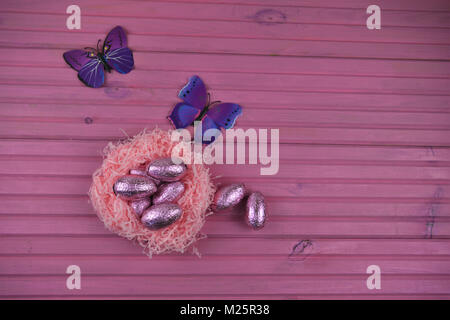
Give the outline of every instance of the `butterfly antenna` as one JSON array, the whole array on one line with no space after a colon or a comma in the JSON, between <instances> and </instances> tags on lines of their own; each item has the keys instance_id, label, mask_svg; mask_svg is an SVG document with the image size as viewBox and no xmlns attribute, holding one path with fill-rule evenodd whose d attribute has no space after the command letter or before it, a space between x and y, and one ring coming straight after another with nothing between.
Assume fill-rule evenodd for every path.
<instances>
[{"instance_id":1,"label":"butterfly antenna","mask_svg":"<svg viewBox=\"0 0 450 320\"><path fill-rule=\"evenodd\" d=\"M211 97L210 99L210 94L208 91L207 95L208 93L208 101L207 106L211 105L210 104L210 101Z\"/></svg>"},{"instance_id":2,"label":"butterfly antenna","mask_svg":"<svg viewBox=\"0 0 450 320\"><path fill-rule=\"evenodd\" d=\"M101 41L101 39L99 39L97 43L97 52L99 52L99 44Z\"/></svg>"},{"instance_id":3,"label":"butterfly antenna","mask_svg":"<svg viewBox=\"0 0 450 320\"><path fill-rule=\"evenodd\" d=\"M223 102L219 100L216 101L214 101L209 104L211 106L214 104Z\"/></svg>"}]
</instances>

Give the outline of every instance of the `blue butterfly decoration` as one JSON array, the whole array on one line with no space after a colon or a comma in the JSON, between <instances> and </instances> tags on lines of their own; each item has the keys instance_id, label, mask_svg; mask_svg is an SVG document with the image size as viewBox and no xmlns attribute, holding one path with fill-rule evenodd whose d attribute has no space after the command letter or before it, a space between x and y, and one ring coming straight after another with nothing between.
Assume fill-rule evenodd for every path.
<instances>
[{"instance_id":1,"label":"blue butterfly decoration","mask_svg":"<svg viewBox=\"0 0 450 320\"><path fill-rule=\"evenodd\" d=\"M229 129L233 127L237 118L242 114L242 107L234 103L222 103L219 101L210 102L210 96L202 79L198 76L194 75L189 80L187 84L181 90L178 96L183 102L176 104L168 118L176 129L183 128L193 125L194 121L201 121L202 125L202 143L207 144L212 143L215 139L214 135L210 140L204 139L204 133L209 129L216 129L220 131L222 129Z\"/></svg>"}]
</instances>

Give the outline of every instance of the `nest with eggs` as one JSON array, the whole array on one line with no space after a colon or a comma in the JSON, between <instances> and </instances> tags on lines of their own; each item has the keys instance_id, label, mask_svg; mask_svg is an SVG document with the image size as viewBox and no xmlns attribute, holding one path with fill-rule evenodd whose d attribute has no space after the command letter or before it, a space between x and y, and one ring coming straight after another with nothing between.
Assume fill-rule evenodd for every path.
<instances>
[{"instance_id":1,"label":"nest with eggs","mask_svg":"<svg viewBox=\"0 0 450 320\"><path fill-rule=\"evenodd\" d=\"M144 253L148 255L175 252L184 252L198 240L205 236L199 233L204 224L206 215L214 196L215 188L208 169L200 164L187 165L187 173L181 180L184 184L185 190L182 196L176 203L183 209L183 214L176 222L161 230L150 230L143 225L127 202L117 197L113 191L113 186L118 178L129 173L131 169L137 168L158 158L170 157L174 146L184 142L171 142L171 131L165 131L157 128L148 132L144 131L126 141L114 143L110 142L104 151L104 159L100 168L94 172L89 193L92 204L98 216L107 229L125 238L134 241L144 248Z\"/></svg>"}]
</instances>

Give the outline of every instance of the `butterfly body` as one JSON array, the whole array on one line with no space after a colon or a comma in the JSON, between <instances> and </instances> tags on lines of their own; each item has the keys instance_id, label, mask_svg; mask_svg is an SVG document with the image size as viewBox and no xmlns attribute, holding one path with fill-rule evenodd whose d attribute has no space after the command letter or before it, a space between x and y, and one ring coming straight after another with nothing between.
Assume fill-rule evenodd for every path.
<instances>
[{"instance_id":1,"label":"butterfly body","mask_svg":"<svg viewBox=\"0 0 450 320\"><path fill-rule=\"evenodd\" d=\"M215 140L214 136L209 140L204 137L205 132L210 129L215 129L220 131L222 129L229 129L233 127L238 116L242 115L242 106L232 103L222 103L219 101L210 102L209 95L203 82L199 76L192 76L189 80L185 87L182 88L178 96L184 101L176 104L172 112L168 117L176 129L185 128L191 125L196 121L201 121L202 125L202 142L207 145Z\"/></svg>"},{"instance_id":2,"label":"butterfly body","mask_svg":"<svg viewBox=\"0 0 450 320\"><path fill-rule=\"evenodd\" d=\"M103 53L97 53L97 59L99 59L103 65L104 69L109 73L111 73L112 68L110 67L106 61L105 56Z\"/></svg>"},{"instance_id":3,"label":"butterfly body","mask_svg":"<svg viewBox=\"0 0 450 320\"><path fill-rule=\"evenodd\" d=\"M104 83L104 71L110 72L113 69L123 74L130 72L134 66L134 60L132 52L127 46L127 41L125 33L122 27L118 26L109 32L104 42L101 51L98 47L101 40L98 41L96 49L92 48L85 48L85 50L72 50L64 53L63 58L70 66L78 72L78 78L87 86L95 88L101 87Z\"/></svg>"}]
</instances>

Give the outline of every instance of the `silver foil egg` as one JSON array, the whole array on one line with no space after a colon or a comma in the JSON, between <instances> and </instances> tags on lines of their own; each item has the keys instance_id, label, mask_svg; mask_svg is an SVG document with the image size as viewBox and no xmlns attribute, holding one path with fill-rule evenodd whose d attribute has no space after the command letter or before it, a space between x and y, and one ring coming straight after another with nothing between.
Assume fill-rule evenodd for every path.
<instances>
[{"instance_id":1,"label":"silver foil egg","mask_svg":"<svg viewBox=\"0 0 450 320\"><path fill-rule=\"evenodd\" d=\"M152 206L144 212L141 218L141 222L148 228L151 230L158 230L166 227L170 225L176 221L181 217L182 213L182 209L178 205L169 203L164 203Z\"/></svg>"},{"instance_id":2,"label":"silver foil egg","mask_svg":"<svg viewBox=\"0 0 450 320\"><path fill-rule=\"evenodd\" d=\"M147 170L147 174L156 179L163 181L171 182L180 180L187 172L187 166L183 163L175 164L170 157L166 158L157 159L153 161L148 165Z\"/></svg>"},{"instance_id":3,"label":"silver foil egg","mask_svg":"<svg viewBox=\"0 0 450 320\"><path fill-rule=\"evenodd\" d=\"M267 210L263 195L259 192L254 192L248 197L246 205L246 221L248 225L254 229L261 229L264 225L266 221L267 217Z\"/></svg>"},{"instance_id":4,"label":"silver foil egg","mask_svg":"<svg viewBox=\"0 0 450 320\"><path fill-rule=\"evenodd\" d=\"M157 188L155 184L151 178L146 176L134 175L126 175L119 178L115 183L113 187L114 193L120 198L126 200L135 200L145 198L151 195L156 192Z\"/></svg>"},{"instance_id":5,"label":"silver foil egg","mask_svg":"<svg viewBox=\"0 0 450 320\"><path fill-rule=\"evenodd\" d=\"M153 196L153 204L170 203L177 201L181 196L183 193L185 189L184 184L181 182L177 181L177 182L168 183L163 185L159 187L157 191Z\"/></svg>"},{"instance_id":6,"label":"silver foil egg","mask_svg":"<svg viewBox=\"0 0 450 320\"><path fill-rule=\"evenodd\" d=\"M137 200L131 202L130 205L134 212L138 217L141 217L143 213L151 204L151 200L149 198L146 198Z\"/></svg>"},{"instance_id":7,"label":"silver foil egg","mask_svg":"<svg viewBox=\"0 0 450 320\"><path fill-rule=\"evenodd\" d=\"M232 185L225 186L221 188L215 193L213 205L213 210L224 210L232 207L236 205L244 198L245 194L245 188L244 184L230 184Z\"/></svg>"}]
</instances>

